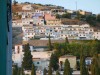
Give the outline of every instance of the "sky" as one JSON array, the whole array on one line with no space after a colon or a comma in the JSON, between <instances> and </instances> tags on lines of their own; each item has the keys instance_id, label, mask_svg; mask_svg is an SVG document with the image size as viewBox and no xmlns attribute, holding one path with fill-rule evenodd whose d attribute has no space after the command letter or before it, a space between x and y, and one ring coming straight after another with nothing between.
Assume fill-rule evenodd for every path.
<instances>
[{"instance_id":1,"label":"sky","mask_svg":"<svg viewBox=\"0 0 100 75\"><path fill-rule=\"evenodd\" d=\"M66 9L76 10L76 2L77 4L77 9L79 9L91 12L94 14L99 14L100 12L100 0L15 0L19 2L19 3L22 2L30 2L35 3L48 4L52 4L62 6Z\"/></svg>"}]
</instances>

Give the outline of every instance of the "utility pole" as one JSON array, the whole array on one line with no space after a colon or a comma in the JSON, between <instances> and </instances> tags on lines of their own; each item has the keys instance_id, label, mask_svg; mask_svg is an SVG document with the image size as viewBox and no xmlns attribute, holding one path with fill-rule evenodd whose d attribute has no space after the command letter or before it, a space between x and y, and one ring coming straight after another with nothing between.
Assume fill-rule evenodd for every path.
<instances>
[{"instance_id":1,"label":"utility pole","mask_svg":"<svg viewBox=\"0 0 100 75\"><path fill-rule=\"evenodd\" d=\"M75 3L76 7L76 12L77 10L77 0Z\"/></svg>"}]
</instances>

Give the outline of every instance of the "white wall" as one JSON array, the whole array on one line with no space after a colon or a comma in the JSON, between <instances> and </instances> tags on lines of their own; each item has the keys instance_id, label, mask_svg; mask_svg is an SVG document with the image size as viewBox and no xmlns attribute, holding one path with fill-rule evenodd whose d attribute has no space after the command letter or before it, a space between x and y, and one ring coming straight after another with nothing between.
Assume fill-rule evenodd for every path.
<instances>
[{"instance_id":1,"label":"white wall","mask_svg":"<svg viewBox=\"0 0 100 75\"><path fill-rule=\"evenodd\" d=\"M40 60L35 60L37 61L33 60L34 65L36 66L37 70L44 70L44 68L48 69L49 64L49 60L47 59L38 59Z\"/></svg>"},{"instance_id":2,"label":"white wall","mask_svg":"<svg viewBox=\"0 0 100 75\"><path fill-rule=\"evenodd\" d=\"M94 39L96 39L100 40L100 32L94 32L93 37L94 35Z\"/></svg>"},{"instance_id":3,"label":"white wall","mask_svg":"<svg viewBox=\"0 0 100 75\"><path fill-rule=\"evenodd\" d=\"M22 10L32 10L32 8L31 4L27 5L24 5L22 8Z\"/></svg>"},{"instance_id":4,"label":"white wall","mask_svg":"<svg viewBox=\"0 0 100 75\"><path fill-rule=\"evenodd\" d=\"M40 64L43 68L43 66L47 66L48 62L48 61L50 58L52 52L48 51L44 52L31 52L31 53L33 57L31 58L36 59L42 59L44 60L40 60L38 61L42 64ZM12 56L12 61L14 61L14 63L18 65L20 68L22 63L23 57L24 52L19 52L21 53L13 53ZM35 63L37 63L36 61ZM33 61L34 63L34 60ZM37 64L36 65L37 67Z\"/></svg>"}]
</instances>

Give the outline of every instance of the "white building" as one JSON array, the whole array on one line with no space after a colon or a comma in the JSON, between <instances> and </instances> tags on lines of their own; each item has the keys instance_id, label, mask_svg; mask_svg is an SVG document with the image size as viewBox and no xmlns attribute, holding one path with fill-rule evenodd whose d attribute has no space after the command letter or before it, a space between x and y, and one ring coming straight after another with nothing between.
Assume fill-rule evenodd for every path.
<instances>
[{"instance_id":1,"label":"white building","mask_svg":"<svg viewBox=\"0 0 100 75\"><path fill-rule=\"evenodd\" d=\"M36 42L39 43L39 41L34 40L34 44L32 46L32 43L28 43L30 44L30 51L33 51L31 52L35 51L38 52L36 51L40 52L48 50L48 47L46 46L42 46L42 44L35 45ZM22 52L23 52L24 49L24 45L22 44L18 45L15 45L15 47L14 54L18 54Z\"/></svg>"},{"instance_id":2,"label":"white building","mask_svg":"<svg viewBox=\"0 0 100 75\"><path fill-rule=\"evenodd\" d=\"M64 64L66 59L68 59L69 63L70 63L70 67L75 70L76 68L76 56L70 55L65 55L60 57L59 58L59 62L60 68L64 69Z\"/></svg>"},{"instance_id":3,"label":"white building","mask_svg":"<svg viewBox=\"0 0 100 75\"><path fill-rule=\"evenodd\" d=\"M27 11L24 10L16 12L17 14L22 16L22 19L33 17L31 16L34 15L34 11L26 10Z\"/></svg>"},{"instance_id":4,"label":"white building","mask_svg":"<svg viewBox=\"0 0 100 75\"><path fill-rule=\"evenodd\" d=\"M49 61L52 53L54 52L50 51L46 51L48 50L48 40L31 40L27 43L29 43L30 50L33 57L32 56L33 62L35 65L35 67L36 65L38 69L38 66L40 70L40 66L43 71L44 68L48 68ZM15 48L13 52L12 57L13 63L18 65L20 67L22 63L24 51L24 44L17 44L19 45L15 45ZM66 42L63 40L52 40L51 42L52 44L58 42L59 43Z\"/></svg>"},{"instance_id":5,"label":"white building","mask_svg":"<svg viewBox=\"0 0 100 75\"><path fill-rule=\"evenodd\" d=\"M50 59L44 59L36 58L38 59L33 59L33 62L37 70L44 70L44 68L48 69Z\"/></svg>"},{"instance_id":6,"label":"white building","mask_svg":"<svg viewBox=\"0 0 100 75\"><path fill-rule=\"evenodd\" d=\"M33 62L37 69L39 69L43 70L44 68L48 68L50 57L52 52L46 51L44 52L31 52L32 56ZM24 55L23 57L24 52L18 49L17 50L17 51L13 53L12 57L13 63L19 65L17 66L21 67L23 59ZM21 47L21 46L20 45L20 47Z\"/></svg>"},{"instance_id":7,"label":"white building","mask_svg":"<svg viewBox=\"0 0 100 75\"><path fill-rule=\"evenodd\" d=\"M31 4L26 4L28 5L23 5L22 10L32 10L33 9Z\"/></svg>"},{"instance_id":8,"label":"white building","mask_svg":"<svg viewBox=\"0 0 100 75\"><path fill-rule=\"evenodd\" d=\"M96 39L100 40L100 31L97 31L96 33L95 31L93 35L94 39Z\"/></svg>"},{"instance_id":9,"label":"white building","mask_svg":"<svg viewBox=\"0 0 100 75\"><path fill-rule=\"evenodd\" d=\"M40 13L44 15L45 13L50 14L52 13L51 10L47 9L36 9L34 13Z\"/></svg>"},{"instance_id":10,"label":"white building","mask_svg":"<svg viewBox=\"0 0 100 75\"><path fill-rule=\"evenodd\" d=\"M66 38L71 39L84 40L88 40L93 39L93 31L94 33L93 27L92 29L89 25L85 24L87 25L67 25L63 26L63 31L62 29L60 37L63 38L68 37Z\"/></svg>"},{"instance_id":11,"label":"white building","mask_svg":"<svg viewBox=\"0 0 100 75\"><path fill-rule=\"evenodd\" d=\"M26 41L30 39L34 38L35 33L32 25L28 26L30 25L23 25L22 29L23 31L23 40Z\"/></svg>"},{"instance_id":12,"label":"white building","mask_svg":"<svg viewBox=\"0 0 100 75\"><path fill-rule=\"evenodd\" d=\"M34 17L33 20L33 24L38 26L41 25L41 26L44 25L44 19L41 15L40 17Z\"/></svg>"},{"instance_id":13,"label":"white building","mask_svg":"<svg viewBox=\"0 0 100 75\"><path fill-rule=\"evenodd\" d=\"M85 62L87 66L91 65L92 61L92 57L87 57L85 60Z\"/></svg>"},{"instance_id":14,"label":"white building","mask_svg":"<svg viewBox=\"0 0 100 75\"><path fill-rule=\"evenodd\" d=\"M23 26L22 21L23 20L13 20L12 23L12 27L22 27Z\"/></svg>"},{"instance_id":15,"label":"white building","mask_svg":"<svg viewBox=\"0 0 100 75\"><path fill-rule=\"evenodd\" d=\"M52 9L51 12L52 10L52 14L57 14L62 15L66 13L65 9Z\"/></svg>"},{"instance_id":16,"label":"white building","mask_svg":"<svg viewBox=\"0 0 100 75\"><path fill-rule=\"evenodd\" d=\"M67 37L69 39L84 40L91 40L96 39L100 40L100 35L99 37L100 33L100 32L94 32L94 29L89 26L88 24L83 24L85 25L55 25L51 26L51 25L38 26L34 26L30 29L33 29L35 31L33 33L35 34L32 34L33 38L35 38L33 37L38 35L41 39L41 36L44 36L44 38L48 37L50 34L51 38L64 39ZM25 29L24 25L23 28ZM25 37L25 36L26 35L22 36Z\"/></svg>"},{"instance_id":17,"label":"white building","mask_svg":"<svg viewBox=\"0 0 100 75\"><path fill-rule=\"evenodd\" d=\"M34 23L32 22L34 22L32 18L24 18L26 19L22 19L22 25L29 25Z\"/></svg>"},{"instance_id":18,"label":"white building","mask_svg":"<svg viewBox=\"0 0 100 75\"><path fill-rule=\"evenodd\" d=\"M71 10L67 9L67 11L66 9L67 13L73 13L74 11L75 10Z\"/></svg>"}]
</instances>

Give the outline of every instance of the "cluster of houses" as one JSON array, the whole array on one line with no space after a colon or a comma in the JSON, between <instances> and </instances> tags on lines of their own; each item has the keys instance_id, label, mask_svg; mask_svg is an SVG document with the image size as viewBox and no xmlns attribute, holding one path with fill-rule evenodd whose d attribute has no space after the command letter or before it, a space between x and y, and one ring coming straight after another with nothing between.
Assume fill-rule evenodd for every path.
<instances>
[{"instance_id":1,"label":"cluster of houses","mask_svg":"<svg viewBox=\"0 0 100 75\"><path fill-rule=\"evenodd\" d=\"M12 23L13 27L21 27L23 32L23 40L25 41L29 41L27 40L33 39L37 37L41 39L46 39L50 34L51 38L56 39L65 39L67 37L69 39L83 40L87 40L96 39L100 40L100 31L94 31L94 29L87 24L77 25L66 25L62 24L61 19L57 19L55 15L56 14L61 14L59 15L66 13L66 11L69 13L74 13L74 11L70 10L66 10L62 8L63 9L45 9L47 8L43 9L34 9L30 3L29 5L25 5L22 7L22 11L16 12L18 15L21 15L21 19L15 20L14 19ZM85 11L79 10L80 14L85 15L86 13ZM88 15L93 14L91 13L89 14L88 12Z\"/></svg>"},{"instance_id":2,"label":"cluster of houses","mask_svg":"<svg viewBox=\"0 0 100 75\"><path fill-rule=\"evenodd\" d=\"M51 25L61 25L62 24L60 19L58 19L56 18L56 14L62 15L68 13L72 14L71 15L71 17L72 19L76 17L77 16L76 11L67 9L61 8L57 6L47 7L46 6L35 9L37 8L35 7L31 4L27 4L29 5L22 5L21 10L13 13L13 16L20 16L20 19L13 19L13 23L12 21L13 25L13 27L22 27L22 26L27 24L30 25L31 24L35 26ZM78 10L79 13L83 15L92 15L92 13L91 12L81 11L83 10Z\"/></svg>"},{"instance_id":3,"label":"cluster of houses","mask_svg":"<svg viewBox=\"0 0 100 75\"><path fill-rule=\"evenodd\" d=\"M68 39L83 40L91 40L96 39L100 40L100 32L98 31L93 31L95 30L88 25L89 24L86 24L82 25L52 25L54 26L49 25L41 26L23 25L22 29L23 33L23 40L26 41L30 40L31 39L39 38L41 40L42 39L46 39L44 40L48 39L49 34L51 37L51 39L56 39L54 40L59 39L65 39L67 36Z\"/></svg>"},{"instance_id":4,"label":"cluster of houses","mask_svg":"<svg viewBox=\"0 0 100 75\"><path fill-rule=\"evenodd\" d=\"M45 67L48 71L49 65L51 54L55 51L47 51L48 49L47 44L48 46L48 41L46 40L32 40L34 41L29 41L30 50L32 55L32 59L34 64L36 68L36 71L39 72L40 70L42 73ZM13 64L17 64L20 68L21 67L24 55L23 56L24 52L24 49L23 48L24 44L19 44L15 45L15 47L13 51L12 60L13 58ZM66 59L68 59L71 67L75 72L76 70L75 74L77 71L77 62L78 62L81 60L79 59L75 56L71 55L65 55L60 57L59 58L59 64L58 62L59 66L59 70L63 70L64 68L64 63ZM86 58L85 61L87 66L91 64L92 58L90 57ZM54 43L59 42L57 43L62 43L65 41L63 40L52 40L51 43ZM28 72L26 71L25 70L26 74L27 74L31 72L31 71ZM42 75L41 73L40 75Z\"/></svg>"},{"instance_id":5,"label":"cluster of houses","mask_svg":"<svg viewBox=\"0 0 100 75\"><path fill-rule=\"evenodd\" d=\"M61 15L66 13L71 13L73 19L75 16L75 11L71 10L67 10L62 7L57 8L57 6L50 6L50 7L48 10L47 8L43 9L35 9L33 8L35 7L30 4L26 5L23 5L21 9L23 10L17 12L16 11L17 15L13 13L13 15L17 16L21 16L21 18L19 19L14 19L12 22L12 27L19 27L21 28L23 33L23 37L22 38L24 42L27 40L30 46L30 50L33 57L32 58L34 64L37 69L43 71L44 68L48 69L50 58L50 57L53 52L54 51L47 51L48 49L48 37L50 34L51 41L52 43L56 43L56 42L60 43L64 42L64 41L66 37L71 40L91 40L96 39L100 40L100 31L94 31L94 29L87 24L75 25L66 25L62 24L61 19L57 19L55 15L57 14ZM23 59L24 54L23 43L19 43L21 44L16 44L14 49L13 50L12 58L13 62L13 64L17 64L20 68L21 67ZM71 68L74 70L76 70L77 61L80 61L75 57L77 56L68 55L64 55L59 58L59 69L65 68L64 67L64 63L66 59L68 59L70 63ZM85 15L89 15L93 14L91 12L87 12L85 11L79 10L80 14ZM89 64L90 66L92 58L87 58L85 61L88 66ZM25 71L26 74L29 74L27 73L29 72ZM51 9L54 7L55 7L55 9ZM40 40L35 40L38 39ZM62 66L61 64L62 62Z\"/></svg>"}]
</instances>

